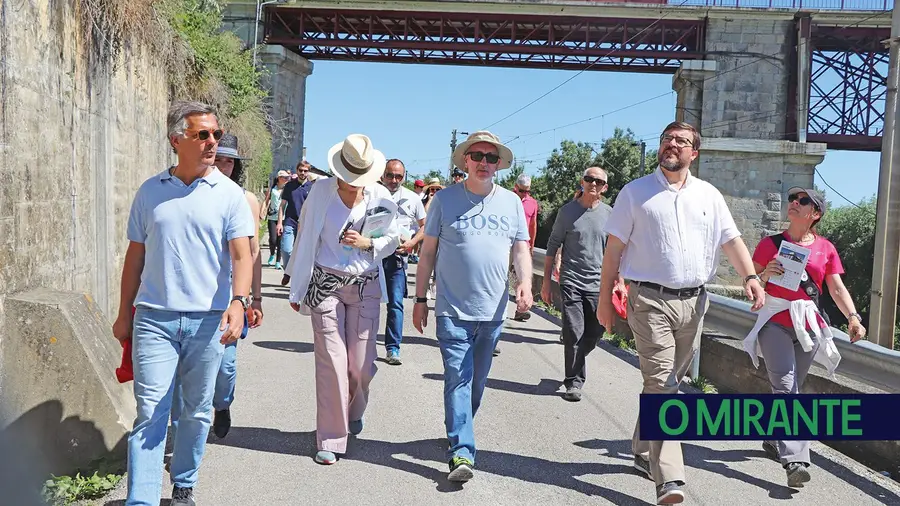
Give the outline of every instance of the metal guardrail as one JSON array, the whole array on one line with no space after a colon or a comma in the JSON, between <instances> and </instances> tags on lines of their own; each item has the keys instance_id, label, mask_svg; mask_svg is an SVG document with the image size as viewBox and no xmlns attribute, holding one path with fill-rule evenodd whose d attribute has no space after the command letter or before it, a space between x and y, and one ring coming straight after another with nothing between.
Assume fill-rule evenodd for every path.
<instances>
[{"instance_id":1,"label":"metal guardrail","mask_svg":"<svg viewBox=\"0 0 900 506\"><path fill-rule=\"evenodd\" d=\"M809 10L865 11L888 11L893 8L894 0L667 0L668 5L676 5L718 7L751 8L776 9Z\"/></svg>"},{"instance_id":2,"label":"metal guardrail","mask_svg":"<svg viewBox=\"0 0 900 506\"><path fill-rule=\"evenodd\" d=\"M838 370L852 371L849 375L870 383L881 385L895 384L900 378L900 352L887 349L865 340L851 345L848 335L842 331L831 327L835 343L842 357ZM705 318L704 326L736 339L743 339L756 323L756 314L750 311L750 303L715 294L710 294L710 306ZM533 259L533 277L542 279L545 254L545 249L535 248ZM534 282L535 287L539 290L540 284Z\"/></svg>"}]
</instances>

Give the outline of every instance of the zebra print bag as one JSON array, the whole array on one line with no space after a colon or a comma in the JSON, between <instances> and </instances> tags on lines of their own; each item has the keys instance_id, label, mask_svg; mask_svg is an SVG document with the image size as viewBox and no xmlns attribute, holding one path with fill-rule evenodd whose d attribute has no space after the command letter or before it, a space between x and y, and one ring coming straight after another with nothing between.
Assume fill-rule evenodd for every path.
<instances>
[{"instance_id":1,"label":"zebra print bag","mask_svg":"<svg viewBox=\"0 0 900 506\"><path fill-rule=\"evenodd\" d=\"M363 299L363 291L365 286L368 281L375 280L378 276L377 268L373 273L364 275L348 275L342 276L323 270L319 265L315 265L304 301L305 305L310 308L316 308L328 297L341 288L354 284L358 284L360 299Z\"/></svg>"}]
</instances>

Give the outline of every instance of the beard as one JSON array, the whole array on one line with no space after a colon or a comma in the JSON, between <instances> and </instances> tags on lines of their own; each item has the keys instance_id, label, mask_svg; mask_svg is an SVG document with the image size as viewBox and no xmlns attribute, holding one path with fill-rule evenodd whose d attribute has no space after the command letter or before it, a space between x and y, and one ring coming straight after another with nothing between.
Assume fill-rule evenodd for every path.
<instances>
[{"instance_id":1,"label":"beard","mask_svg":"<svg viewBox=\"0 0 900 506\"><path fill-rule=\"evenodd\" d=\"M677 172L683 169L686 165L681 162L678 158L676 153L673 159L668 158L665 153L659 157L659 166L668 171L673 172Z\"/></svg>"}]
</instances>

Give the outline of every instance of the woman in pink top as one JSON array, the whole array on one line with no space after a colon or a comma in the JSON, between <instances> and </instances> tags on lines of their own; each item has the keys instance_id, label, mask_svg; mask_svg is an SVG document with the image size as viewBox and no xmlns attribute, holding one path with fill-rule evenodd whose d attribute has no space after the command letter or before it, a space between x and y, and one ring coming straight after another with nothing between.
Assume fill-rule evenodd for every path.
<instances>
[{"instance_id":1,"label":"woman in pink top","mask_svg":"<svg viewBox=\"0 0 900 506\"><path fill-rule=\"evenodd\" d=\"M767 295L790 301L805 299L815 301L819 309L816 319L821 328L829 326L819 303L813 296L822 292L823 282L828 286L829 292L840 310L848 319L851 342L856 342L865 335L860 316L856 311L851 297L840 276L844 271L840 258L833 244L816 233L815 226L826 211L825 201L819 193L811 189L791 188L788 192L789 205L787 215L789 226L781 235L763 238L753 253L754 268L764 282ZM758 344L765 362L773 394L799 394L818 347L817 339L812 338L813 348L805 352L797 337L789 311L780 311L762 326L758 335ZM781 462L786 471L789 486L798 487L811 478L808 469L810 464L809 441L764 441L763 448L769 457ZM798 290L793 290L768 282L771 277L783 274L784 270L777 256L780 241L786 241L810 250L805 279ZM807 333L811 330L807 323Z\"/></svg>"}]
</instances>

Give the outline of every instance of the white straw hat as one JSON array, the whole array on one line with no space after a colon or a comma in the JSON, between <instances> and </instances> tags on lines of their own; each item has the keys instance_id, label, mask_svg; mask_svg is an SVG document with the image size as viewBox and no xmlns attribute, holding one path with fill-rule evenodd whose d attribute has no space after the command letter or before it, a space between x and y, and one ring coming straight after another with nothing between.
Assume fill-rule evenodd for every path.
<instances>
[{"instance_id":1,"label":"white straw hat","mask_svg":"<svg viewBox=\"0 0 900 506\"><path fill-rule=\"evenodd\" d=\"M328 161L330 169L338 178L353 186L361 187L376 183L383 174L387 160L384 155L373 147L370 139L362 134L350 134L344 141L333 146L328 153Z\"/></svg>"}]
</instances>

